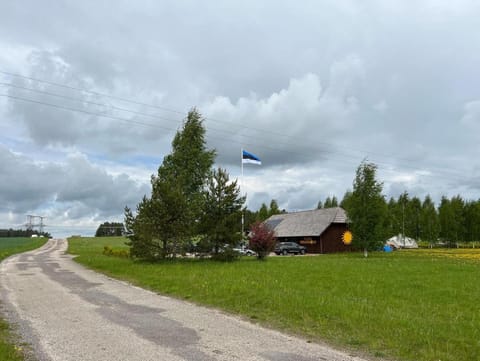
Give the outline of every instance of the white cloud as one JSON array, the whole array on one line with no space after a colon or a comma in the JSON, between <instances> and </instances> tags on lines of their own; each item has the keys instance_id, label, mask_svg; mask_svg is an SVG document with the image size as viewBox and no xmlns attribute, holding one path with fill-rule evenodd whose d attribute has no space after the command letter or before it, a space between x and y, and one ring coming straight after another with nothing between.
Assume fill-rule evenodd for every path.
<instances>
[{"instance_id":1,"label":"white cloud","mask_svg":"<svg viewBox=\"0 0 480 361\"><path fill-rule=\"evenodd\" d=\"M219 150L220 161L225 162L233 158L232 142L237 148L251 146L263 154L267 165L290 163L307 163L324 157L322 144L350 129L354 123L360 107L356 95L361 87L365 76L362 63L358 56L351 56L333 64L327 87L323 90L319 75L310 73L298 78L290 79L288 86L264 98L252 94L248 97L241 97L234 103L227 97L219 96L204 104L200 109L207 117L213 119L207 121L207 127L212 135L210 143ZM222 124L218 125L217 119L228 119L231 136L214 132L216 128L226 126ZM217 139L227 137L231 140L225 145Z\"/></svg>"}]
</instances>

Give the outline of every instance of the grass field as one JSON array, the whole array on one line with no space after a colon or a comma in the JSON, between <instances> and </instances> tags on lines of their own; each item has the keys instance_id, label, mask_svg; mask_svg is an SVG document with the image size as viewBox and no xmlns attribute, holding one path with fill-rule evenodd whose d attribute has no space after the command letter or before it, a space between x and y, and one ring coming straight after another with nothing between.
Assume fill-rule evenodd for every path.
<instances>
[{"instance_id":1,"label":"grass field","mask_svg":"<svg viewBox=\"0 0 480 361\"><path fill-rule=\"evenodd\" d=\"M0 261L11 255L23 252L37 248L44 244L48 240L44 238L0 238ZM12 344L13 337L8 323L1 319L0 320L0 360L5 361L19 361L24 359L20 348Z\"/></svg>"},{"instance_id":2,"label":"grass field","mask_svg":"<svg viewBox=\"0 0 480 361\"><path fill-rule=\"evenodd\" d=\"M480 313L478 305L480 298L480 250L424 250L400 251L388 254L374 253L368 260L357 254L322 255L317 257L300 256L272 257L265 262L245 258L238 262L224 264L211 261L179 260L153 264L132 261L125 258L102 256L104 244L118 249L126 247L122 238L85 239L87 238L70 239L70 253L79 254L77 261L104 273L165 294L226 310L271 327L297 334L313 341L325 341L337 347L365 352L372 356L395 360L462 361L480 360Z\"/></svg>"}]
</instances>

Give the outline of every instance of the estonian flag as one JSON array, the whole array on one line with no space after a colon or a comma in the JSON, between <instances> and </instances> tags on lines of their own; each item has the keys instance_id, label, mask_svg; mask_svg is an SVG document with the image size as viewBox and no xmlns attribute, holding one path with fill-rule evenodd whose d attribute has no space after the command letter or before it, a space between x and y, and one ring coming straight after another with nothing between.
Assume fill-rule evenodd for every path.
<instances>
[{"instance_id":1,"label":"estonian flag","mask_svg":"<svg viewBox=\"0 0 480 361\"><path fill-rule=\"evenodd\" d=\"M247 163L261 165L261 160L255 155L244 150L242 150L242 162L243 164Z\"/></svg>"}]
</instances>

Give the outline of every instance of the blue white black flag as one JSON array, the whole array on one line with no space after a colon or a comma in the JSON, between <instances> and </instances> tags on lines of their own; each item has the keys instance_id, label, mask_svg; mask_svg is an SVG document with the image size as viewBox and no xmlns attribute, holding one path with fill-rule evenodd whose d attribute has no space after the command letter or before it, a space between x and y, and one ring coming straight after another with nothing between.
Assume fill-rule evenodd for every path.
<instances>
[{"instance_id":1,"label":"blue white black flag","mask_svg":"<svg viewBox=\"0 0 480 361\"><path fill-rule=\"evenodd\" d=\"M261 165L261 160L255 155L244 150L242 150L242 163L247 163Z\"/></svg>"}]
</instances>

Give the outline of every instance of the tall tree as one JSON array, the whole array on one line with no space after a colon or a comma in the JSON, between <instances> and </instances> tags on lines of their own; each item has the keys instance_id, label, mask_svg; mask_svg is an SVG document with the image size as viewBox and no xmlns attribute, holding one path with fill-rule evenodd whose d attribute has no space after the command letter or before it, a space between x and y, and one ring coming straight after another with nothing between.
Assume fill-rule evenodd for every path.
<instances>
[{"instance_id":1,"label":"tall tree","mask_svg":"<svg viewBox=\"0 0 480 361\"><path fill-rule=\"evenodd\" d=\"M266 220L269 216L269 210L266 204L264 203L263 202L258 212L257 213L257 221L261 221L262 222Z\"/></svg>"},{"instance_id":2,"label":"tall tree","mask_svg":"<svg viewBox=\"0 0 480 361\"><path fill-rule=\"evenodd\" d=\"M159 167L157 176L152 178L153 192L152 197L155 197L155 185L162 182L166 183L173 182L179 187L189 205L192 227L196 224L195 220L200 212L202 207L202 191L214 162L215 156L215 150L206 150L205 130L202 117L196 109L192 109L188 114L183 126L182 130L177 132L172 142L172 152L164 158L162 165Z\"/></svg>"},{"instance_id":3,"label":"tall tree","mask_svg":"<svg viewBox=\"0 0 480 361\"><path fill-rule=\"evenodd\" d=\"M337 196L331 196L333 197L328 196L325 201L324 204L324 208L330 208L337 207L338 205L338 201L336 197Z\"/></svg>"},{"instance_id":4,"label":"tall tree","mask_svg":"<svg viewBox=\"0 0 480 361\"><path fill-rule=\"evenodd\" d=\"M185 241L197 231L198 224L203 206L203 189L214 161L215 151L206 149L205 130L201 116L194 108L188 114L183 124L182 129L177 132L172 142L172 152L164 158L156 176L152 176L152 193L151 198L144 197L142 201L137 207L137 213L135 217L129 208L125 209L125 222L130 235L131 254L138 257L156 259L165 257L169 255L175 256L182 248Z\"/></svg>"},{"instance_id":5,"label":"tall tree","mask_svg":"<svg viewBox=\"0 0 480 361\"><path fill-rule=\"evenodd\" d=\"M387 222L386 231L388 236L396 235L402 233L402 214L397 202L394 197L391 197L387 205L387 215L386 224Z\"/></svg>"},{"instance_id":6,"label":"tall tree","mask_svg":"<svg viewBox=\"0 0 480 361\"><path fill-rule=\"evenodd\" d=\"M327 199L326 197L324 204L324 208L331 208L332 206L332 200L329 195L328 197L327 195Z\"/></svg>"},{"instance_id":7,"label":"tall tree","mask_svg":"<svg viewBox=\"0 0 480 361\"><path fill-rule=\"evenodd\" d=\"M384 223L386 215L386 203L382 194L383 184L376 180L376 173L377 167L375 164L364 161L357 167L356 176L353 185L353 191L348 201L346 210L351 223L351 227L353 234L353 244L358 247L364 250L365 257L368 257L368 251L379 247L383 242L385 236Z\"/></svg>"},{"instance_id":8,"label":"tall tree","mask_svg":"<svg viewBox=\"0 0 480 361\"><path fill-rule=\"evenodd\" d=\"M409 223L409 206L410 200L408 192L404 191L399 197L397 203L397 208L396 210L397 216L400 221L401 231L400 233L404 236L409 235L407 236L413 237L413 234L410 234Z\"/></svg>"},{"instance_id":9,"label":"tall tree","mask_svg":"<svg viewBox=\"0 0 480 361\"><path fill-rule=\"evenodd\" d=\"M349 207L348 203L350 202L352 194L352 192L351 190L347 190L344 195L341 202L340 203L340 207L344 208L342 209L347 209Z\"/></svg>"},{"instance_id":10,"label":"tall tree","mask_svg":"<svg viewBox=\"0 0 480 361\"><path fill-rule=\"evenodd\" d=\"M470 201L465 204L465 237L464 242L477 242L480 238L480 201Z\"/></svg>"},{"instance_id":11,"label":"tall tree","mask_svg":"<svg viewBox=\"0 0 480 361\"><path fill-rule=\"evenodd\" d=\"M331 202L331 206L334 207L338 207L339 205L338 201L336 197L337 196L332 196Z\"/></svg>"},{"instance_id":12,"label":"tall tree","mask_svg":"<svg viewBox=\"0 0 480 361\"><path fill-rule=\"evenodd\" d=\"M412 197L408 203L407 208L407 229L406 233L415 238L415 239L419 239L421 234L420 223L420 215L422 206L419 197Z\"/></svg>"},{"instance_id":13,"label":"tall tree","mask_svg":"<svg viewBox=\"0 0 480 361\"><path fill-rule=\"evenodd\" d=\"M207 238L208 243L212 246L217 254L221 246L225 244L234 245L241 240L240 223L242 206L245 201L245 197L240 197L240 190L236 181L230 181L228 174L224 169L218 168L218 170L214 170L207 183L206 189L204 193L204 205L200 225L200 230Z\"/></svg>"},{"instance_id":14,"label":"tall tree","mask_svg":"<svg viewBox=\"0 0 480 361\"><path fill-rule=\"evenodd\" d=\"M434 204L430 196L428 194L424 200L422 204L420 219L421 239L427 241L432 245L437 241L439 234L439 225L438 214Z\"/></svg>"},{"instance_id":15,"label":"tall tree","mask_svg":"<svg viewBox=\"0 0 480 361\"><path fill-rule=\"evenodd\" d=\"M464 200L458 195L449 199L443 196L439 208L439 213L440 227L441 231L440 235L443 240L448 243L456 243L464 239Z\"/></svg>"},{"instance_id":16,"label":"tall tree","mask_svg":"<svg viewBox=\"0 0 480 361\"><path fill-rule=\"evenodd\" d=\"M270 203L269 214L269 216L282 213L281 212L281 211L276 200L274 199L272 199Z\"/></svg>"}]
</instances>

